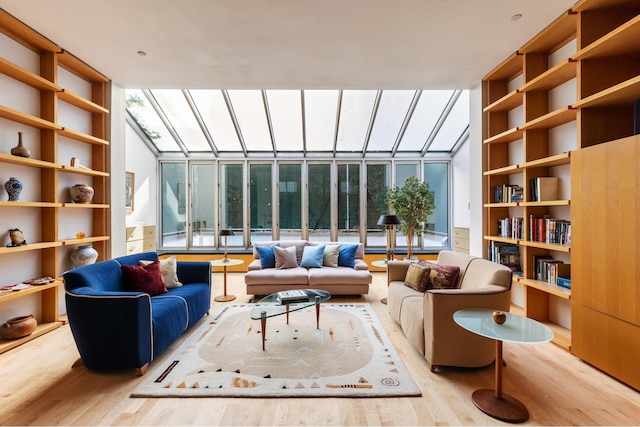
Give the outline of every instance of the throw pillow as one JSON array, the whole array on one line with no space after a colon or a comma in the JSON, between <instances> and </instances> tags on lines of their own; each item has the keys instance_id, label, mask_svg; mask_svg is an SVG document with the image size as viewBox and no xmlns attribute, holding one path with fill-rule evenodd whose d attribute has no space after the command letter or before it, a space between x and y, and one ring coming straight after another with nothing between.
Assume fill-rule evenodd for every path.
<instances>
[{"instance_id":1,"label":"throw pillow","mask_svg":"<svg viewBox=\"0 0 640 427\"><path fill-rule=\"evenodd\" d=\"M275 269L284 269L297 267L296 248L295 246L284 248L278 246L274 246L273 248L275 256Z\"/></svg>"},{"instance_id":2,"label":"throw pillow","mask_svg":"<svg viewBox=\"0 0 640 427\"><path fill-rule=\"evenodd\" d=\"M424 260L421 260L417 263L430 268L429 281L428 289L449 289L458 288L459 285L457 280L460 270L459 266L454 266L442 265Z\"/></svg>"},{"instance_id":3,"label":"throw pillow","mask_svg":"<svg viewBox=\"0 0 640 427\"><path fill-rule=\"evenodd\" d=\"M355 258L356 252L358 248L358 245L340 245L338 257L338 265L346 267L354 268L355 264Z\"/></svg>"},{"instance_id":4,"label":"throw pillow","mask_svg":"<svg viewBox=\"0 0 640 427\"><path fill-rule=\"evenodd\" d=\"M315 246L305 246L303 250L302 260L300 266L307 268L318 268L322 267L325 249L325 245L319 245Z\"/></svg>"},{"instance_id":5,"label":"throw pillow","mask_svg":"<svg viewBox=\"0 0 640 427\"><path fill-rule=\"evenodd\" d=\"M276 258L275 260L274 247L280 245L278 244L274 245L256 245L255 248L258 253L262 269L271 268L275 268Z\"/></svg>"},{"instance_id":6,"label":"throw pillow","mask_svg":"<svg viewBox=\"0 0 640 427\"><path fill-rule=\"evenodd\" d=\"M183 286L183 285L179 280L177 276L177 261L174 255L168 258L159 261L162 275L166 288L169 289L175 288ZM140 260L138 265L144 266L149 264L154 261Z\"/></svg>"},{"instance_id":7,"label":"throw pillow","mask_svg":"<svg viewBox=\"0 0 640 427\"><path fill-rule=\"evenodd\" d=\"M161 294L167 292L162 275L159 261L155 261L145 266L134 266L122 265L121 270L123 274L123 283L126 290L144 292L152 296Z\"/></svg>"},{"instance_id":8,"label":"throw pillow","mask_svg":"<svg viewBox=\"0 0 640 427\"><path fill-rule=\"evenodd\" d=\"M323 265L326 266L335 268L338 267L338 261L339 251L340 245L326 245L324 251L323 261Z\"/></svg>"},{"instance_id":9,"label":"throw pillow","mask_svg":"<svg viewBox=\"0 0 640 427\"><path fill-rule=\"evenodd\" d=\"M405 285L410 287L417 291L421 292L425 292L428 288L429 283L430 279L430 273L431 269L429 267L421 265L417 263L413 263L408 267L405 279Z\"/></svg>"}]
</instances>

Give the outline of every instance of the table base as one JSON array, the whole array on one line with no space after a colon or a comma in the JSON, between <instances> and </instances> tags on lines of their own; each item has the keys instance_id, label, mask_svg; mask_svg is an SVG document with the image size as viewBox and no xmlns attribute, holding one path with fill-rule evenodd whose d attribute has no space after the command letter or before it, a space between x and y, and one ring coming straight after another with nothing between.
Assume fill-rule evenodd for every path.
<instances>
[{"instance_id":1,"label":"table base","mask_svg":"<svg viewBox=\"0 0 640 427\"><path fill-rule=\"evenodd\" d=\"M483 389L473 392L472 399L476 407L488 415L502 421L512 423L519 423L529 420L529 415L528 410L520 401L509 395L502 393L500 398L496 397L496 390Z\"/></svg>"},{"instance_id":2,"label":"table base","mask_svg":"<svg viewBox=\"0 0 640 427\"><path fill-rule=\"evenodd\" d=\"M234 295L220 295L215 297L214 296L214 301L221 302L227 302L232 301L236 299L236 296Z\"/></svg>"},{"instance_id":3,"label":"table base","mask_svg":"<svg viewBox=\"0 0 640 427\"><path fill-rule=\"evenodd\" d=\"M385 297L386 298L382 298L380 302L383 304L387 304L387 298Z\"/></svg>"}]
</instances>

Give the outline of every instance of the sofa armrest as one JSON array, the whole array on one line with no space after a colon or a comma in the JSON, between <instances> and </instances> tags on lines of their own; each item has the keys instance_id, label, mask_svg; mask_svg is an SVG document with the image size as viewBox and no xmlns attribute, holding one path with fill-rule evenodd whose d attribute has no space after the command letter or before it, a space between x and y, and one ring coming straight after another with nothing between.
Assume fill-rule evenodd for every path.
<instances>
[{"instance_id":1,"label":"sofa armrest","mask_svg":"<svg viewBox=\"0 0 640 427\"><path fill-rule=\"evenodd\" d=\"M482 308L507 311L510 309L511 291L502 287L489 285L485 287L468 291L457 289L450 289L428 290L424 295L424 305L425 327L429 324L433 325L445 323L453 323L453 315L457 310L471 308Z\"/></svg>"},{"instance_id":2,"label":"sofa armrest","mask_svg":"<svg viewBox=\"0 0 640 427\"><path fill-rule=\"evenodd\" d=\"M190 283L206 283L211 288L211 264L207 262L183 261L179 261L177 264L177 274L179 281L186 285Z\"/></svg>"},{"instance_id":3,"label":"sofa armrest","mask_svg":"<svg viewBox=\"0 0 640 427\"><path fill-rule=\"evenodd\" d=\"M486 295L507 292L510 290L502 286L494 285L488 285L479 288L469 289L431 289L427 291L429 293L455 296L456 295Z\"/></svg>"},{"instance_id":4,"label":"sofa armrest","mask_svg":"<svg viewBox=\"0 0 640 427\"><path fill-rule=\"evenodd\" d=\"M408 269L412 262L413 261L407 261L393 260L387 262L387 274L388 284L394 281L400 281L404 282L406 275Z\"/></svg>"},{"instance_id":5,"label":"sofa armrest","mask_svg":"<svg viewBox=\"0 0 640 427\"><path fill-rule=\"evenodd\" d=\"M247 270L250 271L257 271L262 269L261 265L261 261L259 259L255 259L250 263L248 265Z\"/></svg>"},{"instance_id":6,"label":"sofa armrest","mask_svg":"<svg viewBox=\"0 0 640 427\"><path fill-rule=\"evenodd\" d=\"M360 259L355 259L354 264L354 269L356 270L363 271L367 271L369 270L369 266L368 265L364 260Z\"/></svg>"}]
</instances>

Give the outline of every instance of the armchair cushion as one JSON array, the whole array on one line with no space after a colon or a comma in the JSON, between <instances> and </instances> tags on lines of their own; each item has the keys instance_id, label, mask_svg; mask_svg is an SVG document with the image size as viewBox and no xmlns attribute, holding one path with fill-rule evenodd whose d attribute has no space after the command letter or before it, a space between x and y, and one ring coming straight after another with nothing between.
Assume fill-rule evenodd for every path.
<instances>
[{"instance_id":1,"label":"armchair cushion","mask_svg":"<svg viewBox=\"0 0 640 427\"><path fill-rule=\"evenodd\" d=\"M426 292L429 282L431 269L429 267L416 263L412 263L409 267L404 281L405 285L420 292Z\"/></svg>"},{"instance_id":2,"label":"armchair cushion","mask_svg":"<svg viewBox=\"0 0 640 427\"><path fill-rule=\"evenodd\" d=\"M461 269L457 266L449 265L441 265L424 260L420 260L418 264L430 269L427 287L429 289L453 289L458 288L459 283L457 279Z\"/></svg>"},{"instance_id":3,"label":"armchair cushion","mask_svg":"<svg viewBox=\"0 0 640 427\"><path fill-rule=\"evenodd\" d=\"M274 246L275 261L275 265L276 269L285 269L298 267L296 253L296 247L292 246L285 248Z\"/></svg>"}]
</instances>

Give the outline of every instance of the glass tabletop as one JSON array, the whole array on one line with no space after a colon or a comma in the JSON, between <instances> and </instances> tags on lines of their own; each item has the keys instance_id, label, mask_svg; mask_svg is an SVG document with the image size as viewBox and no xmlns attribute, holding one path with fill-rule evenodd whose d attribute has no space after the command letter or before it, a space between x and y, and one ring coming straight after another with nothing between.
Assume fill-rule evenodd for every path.
<instances>
[{"instance_id":1,"label":"glass tabletop","mask_svg":"<svg viewBox=\"0 0 640 427\"><path fill-rule=\"evenodd\" d=\"M506 320L503 324L498 324L493 321L492 315L495 310L487 309L463 309L455 312L453 316L455 322L462 327L479 335L489 338L502 341L526 344L534 344L548 342L553 338L553 332L545 325L533 319L515 314L511 313L505 312Z\"/></svg>"},{"instance_id":2,"label":"glass tabletop","mask_svg":"<svg viewBox=\"0 0 640 427\"><path fill-rule=\"evenodd\" d=\"M244 260L238 259L233 259L229 258L225 261L223 258L219 259L211 260L210 263L212 266L221 267L232 266L242 264L244 263Z\"/></svg>"},{"instance_id":3,"label":"glass tabletop","mask_svg":"<svg viewBox=\"0 0 640 427\"><path fill-rule=\"evenodd\" d=\"M278 293L271 294L265 297L255 304L251 312L251 318L255 320L261 319L261 314L264 310L266 313L266 317L272 317L299 310L327 301L331 298L331 294L327 291L315 289L305 289L299 290L306 294L309 300L307 301L290 303L288 306L286 304L282 304L277 300L278 296ZM318 300L315 299L319 296Z\"/></svg>"}]
</instances>

